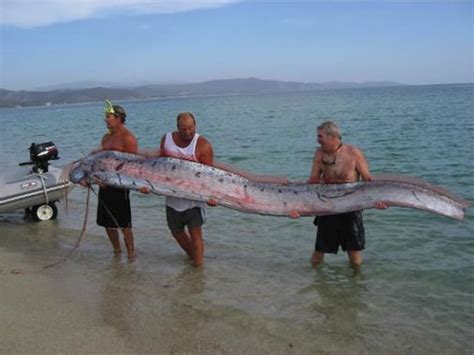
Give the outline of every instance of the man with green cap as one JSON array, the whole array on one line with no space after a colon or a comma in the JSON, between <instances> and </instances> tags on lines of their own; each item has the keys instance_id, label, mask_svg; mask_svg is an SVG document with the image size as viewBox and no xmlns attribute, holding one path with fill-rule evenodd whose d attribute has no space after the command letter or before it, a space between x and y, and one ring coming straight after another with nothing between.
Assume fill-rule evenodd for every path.
<instances>
[{"instance_id":1,"label":"man with green cap","mask_svg":"<svg viewBox=\"0 0 474 355\"><path fill-rule=\"evenodd\" d=\"M134 238L132 229L131 212L129 194L129 190L100 185L98 196L99 198L97 213L97 224L104 227L111 242L116 255L121 254L121 248L119 236L119 228L122 232L129 259L135 257ZM137 139L131 131L125 127L126 113L123 107L118 105L112 105L111 101L106 101L105 117L105 121L108 131L102 138L100 150L114 150L129 153L136 154L138 149Z\"/></svg>"}]
</instances>

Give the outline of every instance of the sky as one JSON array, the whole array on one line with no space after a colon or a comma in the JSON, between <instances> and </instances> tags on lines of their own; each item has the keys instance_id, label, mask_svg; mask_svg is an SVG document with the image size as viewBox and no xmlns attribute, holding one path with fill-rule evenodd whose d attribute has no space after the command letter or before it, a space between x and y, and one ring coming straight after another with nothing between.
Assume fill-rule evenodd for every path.
<instances>
[{"instance_id":1,"label":"sky","mask_svg":"<svg viewBox=\"0 0 474 355\"><path fill-rule=\"evenodd\" d=\"M0 87L13 90L27 90L64 83L99 81L130 84L148 82L155 83L198 82L217 79L254 77L262 79L308 82L347 81L351 82L390 81L417 85L474 82L474 44L473 17L474 1L357 1L167 0L1 0L1 18Z\"/></svg>"}]
</instances>

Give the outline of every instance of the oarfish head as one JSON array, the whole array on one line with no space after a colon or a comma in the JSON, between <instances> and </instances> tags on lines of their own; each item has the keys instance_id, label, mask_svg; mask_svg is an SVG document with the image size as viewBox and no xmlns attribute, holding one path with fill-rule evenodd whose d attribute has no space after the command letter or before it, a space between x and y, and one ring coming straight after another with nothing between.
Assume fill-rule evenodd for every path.
<instances>
[{"instance_id":1,"label":"oarfish head","mask_svg":"<svg viewBox=\"0 0 474 355\"><path fill-rule=\"evenodd\" d=\"M89 180L89 178L92 172L92 169L94 160L89 157L85 157L75 163L69 174L69 180L74 183L79 183L84 180Z\"/></svg>"}]
</instances>

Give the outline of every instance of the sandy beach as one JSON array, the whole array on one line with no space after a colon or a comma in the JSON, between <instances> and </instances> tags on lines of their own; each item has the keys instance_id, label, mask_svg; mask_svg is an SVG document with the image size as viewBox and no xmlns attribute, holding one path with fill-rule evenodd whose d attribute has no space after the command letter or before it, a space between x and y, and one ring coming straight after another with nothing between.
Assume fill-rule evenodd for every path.
<instances>
[{"instance_id":1,"label":"sandy beach","mask_svg":"<svg viewBox=\"0 0 474 355\"><path fill-rule=\"evenodd\" d=\"M267 333L258 331L258 321L247 319L248 326L243 327L240 320L244 315L237 311L228 315L225 308L211 307L197 296L203 291L204 274L185 265L179 279L155 280L153 275L136 271L135 266L124 260L111 260L104 270L90 270L85 266L70 260L53 269L42 269L52 258L48 256L25 255L2 251L0 277L2 286L1 299L0 349L2 353L111 352L139 353L148 352L170 353L223 352L233 353L248 352L286 352L294 347L284 339L278 339Z\"/></svg>"},{"instance_id":2,"label":"sandy beach","mask_svg":"<svg viewBox=\"0 0 474 355\"><path fill-rule=\"evenodd\" d=\"M194 269L179 252L170 240L163 256L159 251L157 257L142 252L138 259L130 264L125 255L113 257L107 240L95 234L95 227L91 225L87 238L76 253L69 259L51 268L44 267L59 260L71 250L78 230L64 230L55 221L36 224L22 220L19 213L9 221L3 220L2 237L0 247L0 281L2 285L0 296L1 311L0 338L0 349L2 353L102 352L207 353L285 353L290 352L301 353L308 344L299 347L291 341L291 331L284 323L256 314L249 314L236 308L213 302L206 297L208 279L205 269ZM157 265L150 267L145 266L154 259ZM92 248L100 252L86 255ZM68 233L51 235L63 231Z\"/></svg>"}]
</instances>

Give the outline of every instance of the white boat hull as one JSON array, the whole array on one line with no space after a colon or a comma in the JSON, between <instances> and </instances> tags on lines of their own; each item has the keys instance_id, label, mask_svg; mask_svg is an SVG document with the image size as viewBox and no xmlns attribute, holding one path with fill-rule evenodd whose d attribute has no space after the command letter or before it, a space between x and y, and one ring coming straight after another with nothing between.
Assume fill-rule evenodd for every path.
<instances>
[{"instance_id":1,"label":"white boat hull","mask_svg":"<svg viewBox=\"0 0 474 355\"><path fill-rule=\"evenodd\" d=\"M28 208L39 205L57 201L66 196L72 185L67 178L63 179L61 177L62 169L53 167L49 167L48 171L40 174L34 173L25 168L18 168L18 170L5 175L0 175L0 213L8 212Z\"/></svg>"}]
</instances>

